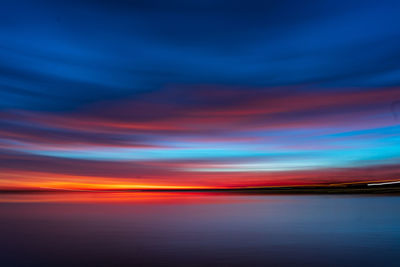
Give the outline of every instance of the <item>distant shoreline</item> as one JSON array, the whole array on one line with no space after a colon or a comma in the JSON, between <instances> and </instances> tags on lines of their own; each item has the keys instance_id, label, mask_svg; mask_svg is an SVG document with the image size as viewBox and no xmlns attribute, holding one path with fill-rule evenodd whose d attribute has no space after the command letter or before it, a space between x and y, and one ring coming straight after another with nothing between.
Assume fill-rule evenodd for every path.
<instances>
[{"instance_id":1,"label":"distant shoreline","mask_svg":"<svg viewBox=\"0 0 400 267\"><path fill-rule=\"evenodd\" d=\"M87 192L97 193L138 192L199 192L222 193L234 193L257 194L333 194L400 194L400 184L387 184L370 186L366 183L360 184L331 185L311 186L293 186L245 188L219 189L133 189L87 190L80 190L48 189L6 189L0 190L0 194L36 193L65 193L72 192L70 193Z\"/></svg>"}]
</instances>

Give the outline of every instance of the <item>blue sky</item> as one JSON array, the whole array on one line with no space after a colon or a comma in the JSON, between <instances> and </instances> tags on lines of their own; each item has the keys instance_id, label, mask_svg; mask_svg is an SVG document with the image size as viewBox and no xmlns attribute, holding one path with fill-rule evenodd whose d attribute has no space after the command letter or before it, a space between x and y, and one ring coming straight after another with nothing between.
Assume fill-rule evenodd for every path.
<instances>
[{"instance_id":1,"label":"blue sky","mask_svg":"<svg viewBox=\"0 0 400 267\"><path fill-rule=\"evenodd\" d=\"M202 186L259 185L390 179L398 179L400 100L400 22L398 1L202 1L18 1L3 1L0 16L0 167L3 174L0 178L0 187L53 182L64 178L96 184L104 176L111 181L121 179L132 185L143 182L154 185L172 184Z\"/></svg>"}]
</instances>

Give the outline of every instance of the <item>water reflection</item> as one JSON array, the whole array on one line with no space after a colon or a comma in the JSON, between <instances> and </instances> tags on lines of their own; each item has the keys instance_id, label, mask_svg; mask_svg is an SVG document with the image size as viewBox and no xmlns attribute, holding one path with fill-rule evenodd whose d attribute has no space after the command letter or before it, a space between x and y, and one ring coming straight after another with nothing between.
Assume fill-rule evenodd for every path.
<instances>
[{"instance_id":1,"label":"water reflection","mask_svg":"<svg viewBox=\"0 0 400 267\"><path fill-rule=\"evenodd\" d=\"M389 196L376 197L370 196L275 196L196 193L154 193L88 193L44 194L10 194L0 196L0 246L1 266L231 266L396 266L400 256L400 198Z\"/></svg>"},{"instance_id":2,"label":"water reflection","mask_svg":"<svg viewBox=\"0 0 400 267\"><path fill-rule=\"evenodd\" d=\"M35 203L39 202L48 203L120 203L164 203L162 204L171 203L183 204L198 203L219 203L241 201L255 201L261 198L245 198L246 194L235 194L220 192L215 193L211 192L189 192L191 191L181 192L139 191L137 192L64 192L52 192L30 193L16 193L0 194L0 203Z\"/></svg>"}]
</instances>

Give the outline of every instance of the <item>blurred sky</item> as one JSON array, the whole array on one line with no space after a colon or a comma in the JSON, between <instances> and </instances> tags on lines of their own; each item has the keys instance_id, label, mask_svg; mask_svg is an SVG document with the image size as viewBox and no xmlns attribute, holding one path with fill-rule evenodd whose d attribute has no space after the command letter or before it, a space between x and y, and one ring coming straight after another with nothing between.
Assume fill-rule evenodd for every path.
<instances>
[{"instance_id":1,"label":"blurred sky","mask_svg":"<svg viewBox=\"0 0 400 267\"><path fill-rule=\"evenodd\" d=\"M35 1L3 1L0 11L0 187L135 187L162 186L227 187L327 183L393 179L400 178L400 1L282 1L187 1L127 1Z\"/></svg>"}]
</instances>

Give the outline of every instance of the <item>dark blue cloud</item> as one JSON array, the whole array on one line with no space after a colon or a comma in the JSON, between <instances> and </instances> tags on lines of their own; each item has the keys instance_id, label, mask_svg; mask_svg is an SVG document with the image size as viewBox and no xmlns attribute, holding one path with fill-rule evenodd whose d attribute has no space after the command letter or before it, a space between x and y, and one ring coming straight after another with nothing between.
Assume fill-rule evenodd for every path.
<instances>
[{"instance_id":1,"label":"dark blue cloud","mask_svg":"<svg viewBox=\"0 0 400 267\"><path fill-rule=\"evenodd\" d=\"M133 96L144 91L157 90L171 84L212 84L268 87L272 86L305 84L328 88L347 87L393 86L399 83L400 32L397 26L400 22L398 1L245 1L170 1L3 1L0 26L0 103L2 108L20 108L54 110L74 109L83 105L107 99Z\"/></svg>"}]
</instances>

